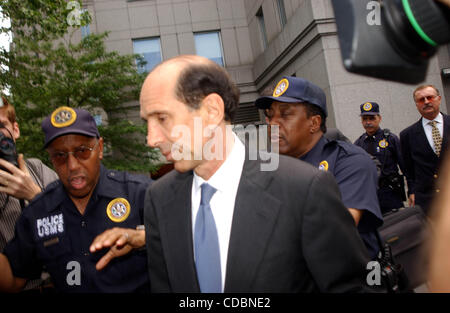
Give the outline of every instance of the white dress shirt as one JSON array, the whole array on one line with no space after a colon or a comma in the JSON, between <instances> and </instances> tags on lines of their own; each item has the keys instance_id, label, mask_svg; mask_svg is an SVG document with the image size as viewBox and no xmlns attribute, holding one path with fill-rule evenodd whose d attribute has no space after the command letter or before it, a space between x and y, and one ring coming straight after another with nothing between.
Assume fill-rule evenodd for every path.
<instances>
[{"instance_id":1,"label":"white dress shirt","mask_svg":"<svg viewBox=\"0 0 450 313\"><path fill-rule=\"evenodd\" d=\"M206 182L217 190L210 201L210 206L214 217L218 235L220 254L222 285L222 293L224 289L229 240L231 231L232 221L237 191L241 176L245 157L245 147L238 137L233 132L234 138L234 144L230 153L224 162L214 174L206 181L194 173L191 197L192 201L192 234L194 234L196 218L200 203L201 197L201 185Z\"/></svg>"},{"instance_id":2,"label":"white dress shirt","mask_svg":"<svg viewBox=\"0 0 450 313\"><path fill-rule=\"evenodd\" d=\"M432 135L432 127L429 123L432 121L423 117L422 120L422 124L428 141L434 152L436 153L436 150L434 146L434 143ZM438 129L442 139L443 137L443 117L441 113L439 113L434 120L435 122L436 120L436 126Z\"/></svg>"}]
</instances>

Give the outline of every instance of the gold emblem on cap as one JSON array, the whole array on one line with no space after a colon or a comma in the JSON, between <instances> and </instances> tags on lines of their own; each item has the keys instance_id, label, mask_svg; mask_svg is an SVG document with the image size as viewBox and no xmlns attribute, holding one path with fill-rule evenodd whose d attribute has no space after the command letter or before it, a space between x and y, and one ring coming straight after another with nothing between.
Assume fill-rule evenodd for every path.
<instances>
[{"instance_id":1,"label":"gold emblem on cap","mask_svg":"<svg viewBox=\"0 0 450 313\"><path fill-rule=\"evenodd\" d=\"M329 168L328 162L325 160L321 162L320 163L318 167L318 169L324 171L328 171L328 166Z\"/></svg>"},{"instance_id":2,"label":"gold emblem on cap","mask_svg":"<svg viewBox=\"0 0 450 313\"><path fill-rule=\"evenodd\" d=\"M372 108L372 104L370 102L366 102L363 106L363 110L368 111L370 111Z\"/></svg>"},{"instance_id":3,"label":"gold emblem on cap","mask_svg":"<svg viewBox=\"0 0 450 313\"><path fill-rule=\"evenodd\" d=\"M389 143L384 139L383 139L379 141L379 147L384 148L388 147Z\"/></svg>"},{"instance_id":4,"label":"gold emblem on cap","mask_svg":"<svg viewBox=\"0 0 450 313\"><path fill-rule=\"evenodd\" d=\"M64 106L60 107L53 112L51 116L51 122L53 126L59 128L66 127L71 125L75 122L77 115L75 111L72 108Z\"/></svg>"},{"instance_id":5,"label":"gold emblem on cap","mask_svg":"<svg viewBox=\"0 0 450 313\"><path fill-rule=\"evenodd\" d=\"M117 223L125 221L128 217L130 213L130 209L131 209L129 202L124 198L116 198L109 202L109 203L107 207L106 212L108 216L113 222L117 222Z\"/></svg>"},{"instance_id":6,"label":"gold emblem on cap","mask_svg":"<svg viewBox=\"0 0 450 313\"><path fill-rule=\"evenodd\" d=\"M282 79L276 86L273 92L273 97L278 97L280 96L288 89L289 85L289 81L286 79Z\"/></svg>"}]
</instances>

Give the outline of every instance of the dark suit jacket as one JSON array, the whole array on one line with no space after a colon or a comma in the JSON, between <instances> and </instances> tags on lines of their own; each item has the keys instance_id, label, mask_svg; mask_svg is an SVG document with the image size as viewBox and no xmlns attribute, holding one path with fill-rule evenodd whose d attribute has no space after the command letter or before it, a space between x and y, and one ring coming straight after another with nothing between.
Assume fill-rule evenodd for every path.
<instances>
[{"instance_id":1,"label":"dark suit jacket","mask_svg":"<svg viewBox=\"0 0 450 313\"><path fill-rule=\"evenodd\" d=\"M400 140L403 158L405 165L405 173L408 183L408 194L415 194L417 203L426 209L432 197L435 193L434 187L440 163L448 147L448 138L450 134L450 116L443 114L444 127L443 136L443 142L440 157L435 154L427 139L425 132L422 125L422 118L418 121L404 130L400 134Z\"/></svg>"},{"instance_id":2,"label":"dark suit jacket","mask_svg":"<svg viewBox=\"0 0 450 313\"><path fill-rule=\"evenodd\" d=\"M340 192L331 174L316 169L302 161L281 155L278 170L271 172L261 172L259 161L245 161L236 199L228 251L225 292L310 292L314 291L333 292L360 291L365 283L368 256L351 216L340 200ZM194 257L191 212L191 193L193 178L193 172L180 173L173 171L155 182L147 192L145 211L146 238L150 279L152 292L199 292Z\"/></svg>"}]
</instances>

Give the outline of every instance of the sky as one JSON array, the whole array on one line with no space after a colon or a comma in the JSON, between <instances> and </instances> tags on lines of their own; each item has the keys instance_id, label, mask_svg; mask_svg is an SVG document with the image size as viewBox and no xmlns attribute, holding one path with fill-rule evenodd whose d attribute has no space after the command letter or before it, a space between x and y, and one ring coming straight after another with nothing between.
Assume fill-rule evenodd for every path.
<instances>
[{"instance_id":1,"label":"sky","mask_svg":"<svg viewBox=\"0 0 450 313\"><path fill-rule=\"evenodd\" d=\"M10 36L9 36L5 34L0 34L0 46L2 47L6 47L8 50L9 46ZM1 12L1 7L0 10L0 25L4 26L8 26L10 25L9 20L7 20L3 19L3 16Z\"/></svg>"}]
</instances>

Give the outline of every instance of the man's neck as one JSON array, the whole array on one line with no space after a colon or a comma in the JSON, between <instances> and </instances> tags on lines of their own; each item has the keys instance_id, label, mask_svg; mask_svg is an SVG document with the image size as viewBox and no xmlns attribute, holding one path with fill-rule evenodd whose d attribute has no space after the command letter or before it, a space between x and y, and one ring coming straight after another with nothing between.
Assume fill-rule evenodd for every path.
<instances>
[{"instance_id":1,"label":"man's neck","mask_svg":"<svg viewBox=\"0 0 450 313\"><path fill-rule=\"evenodd\" d=\"M441 113L439 112L433 116L429 116L421 115L426 119L432 121Z\"/></svg>"},{"instance_id":2,"label":"man's neck","mask_svg":"<svg viewBox=\"0 0 450 313\"><path fill-rule=\"evenodd\" d=\"M366 131L367 135L369 136L373 136L377 133L380 128L377 128L375 131L371 132Z\"/></svg>"},{"instance_id":3,"label":"man's neck","mask_svg":"<svg viewBox=\"0 0 450 313\"><path fill-rule=\"evenodd\" d=\"M303 153L300 154L302 155L296 156L296 158L300 158L309 153L316 145L320 140L322 137L324 133L322 131L318 131L312 135L312 138L309 144Z\"/></svg>"},{"instance_id":4,"label":"man's neck","mask_svg":"<svg viewBox=\"0 0 450 313\"><path fill-rule=\"evenodd\" d=\"M234 145L234 139L235 141L234 135L230 127L226 127L226 124L222 129L221 133L217 134L217 136L224 136L222 139L217 141L218 145L222 142L221 149L222 153L216 157L209 160L206 159L203 163L197 166L194 170L196 174L205 180L209 180L217 171L223 164L230 153ZM219 146L217 149L221 148ZM205 155L202 156L205 158Z\"/></svg>"}]
</instances>

